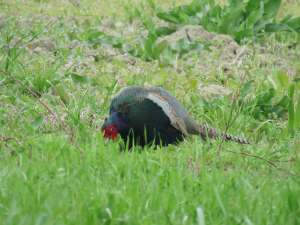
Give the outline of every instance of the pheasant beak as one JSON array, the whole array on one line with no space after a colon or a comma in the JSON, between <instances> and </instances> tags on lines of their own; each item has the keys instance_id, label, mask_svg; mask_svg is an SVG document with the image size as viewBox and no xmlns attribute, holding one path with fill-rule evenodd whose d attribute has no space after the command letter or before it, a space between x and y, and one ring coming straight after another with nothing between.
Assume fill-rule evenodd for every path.
<instances>
[{"instance_id":1,"label":"pheasant beak","mask_svg":"<svg viewBox=\"0 0 300 225\"><path fill-rule=\"evenodd\" d=\"M101 133L103 133L104 132L104 143L106 146L108 144L109 136L106 136L106 132L105 132L103 131L105 130L101 129Z\"/></svg>"},{"instance_id":2,"label":"pheasant beak","mask_svg":"<svg viewBox=\"0 0 300 225\"><path fill-rule=\"evenodd\" d=\"M109 138L108 137L104 137L104 142L106 146L108 143Z\"/></svg>"}]
</instances>

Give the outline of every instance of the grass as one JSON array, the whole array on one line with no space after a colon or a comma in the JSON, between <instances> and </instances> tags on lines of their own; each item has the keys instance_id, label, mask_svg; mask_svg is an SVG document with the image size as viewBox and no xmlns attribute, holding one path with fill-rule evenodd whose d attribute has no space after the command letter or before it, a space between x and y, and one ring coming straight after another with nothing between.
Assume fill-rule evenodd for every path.
<instances>
[{"instance_id":1,"label":"grass","mask_svg":"<svg viewBox=\"0 0 300 225\"><path fill-rule=\"evenodd\" d=\"M124 23L124 42L129 43L135 40L138 28L128 24L128 15L124 7L137 6L142 1L81 1L78 7L73 1L62 3L58 1L8 1L0 3L3 15L11 24L1 36L0 70L9 72L33 91L55 112L78 144L82 154L64 131L58 127L52 115L23 87L15 82L3 85L11 81L5 73L0 73L0 139L0 224L201 224L300 224L299 130L287 129L288 114L283 107L279 109L277 103L290 93L291 79L298 79L300 68L298 57L284 54L290 51L289 41L297 44L291 49L299 53L299 36L284 33L265 37L261 40L254 39L248 46L253 62L245 58L245 65L228 72L213 67L220 57L218 52L205 56L201 53L184 55L173 67L162 68L157 61L146 62L141 60L132 66L116 59L109 61L110 55L120 53L104 46L92 49L100 52L97 60L90 61L82 45L72 52L67 46L70 42L69 32L72 28L80 38L84 38L84 27L93 27L100 20L110 17L118 23ZM230 134L247 138L256 144L249 146L228 142L224 143L218 157L220 139L211 144L202 142L198 136L189 137L177 146L160 147L144 149L137 147L131 152L126 151L121 137L105 146L100 129L104 117L108 116L108 110L111 99L122 87L131 85L161 86L173 93L196 120L225 131L232 111L236 121L228 130ZM57 51L55 56L53 52L31 55L31 49L8 48L7 39L17 36L24 37L28 35L23 41L30 46L29 37L56 37ZM232 96L213 95L201 100L200 93L207 84L222 85L233 91L237 90L242 82L240 78L248 70L246 81L252 80L247 88L242 88L242 96L238 101L247 100L239 112L239 105L232 103ZM261 65L262 55L253 55L253 46L260 43L281 49L279 53L266 56L268 65ZM293 9L298 17L300 12L296 2L283 2L278 17L283 18ZM287 72L278 74L278 68L272 64L273 58L298 72L292 76ZM18 27L18 20L34 18L32 27ZM196 70L195 65L207 60L205 71ZM61 18L59 25L48 25L50 19ZM276 164L281 170L276 168L266 161L249 155L256 155ZM294 99L297 106L300 87L296 88ZM83 21L75 23L72 19L73 14ZM166 8L173 3L166 1L161 7ZM274 97L265 100L271 93L274 88ZM271 78L277 84L276 88L270 83ZM248 155L236 154L242 152Z\"/></svg>"},{"instance_id":2,"label":"grass","mask_svg":"<svg viewBox=\"0 0 300 225\"><path fill-rule=\"evenodd\" d=\"M84 158L79 155L75 148L69 147L66 143L64 135L46 135L40 141L27 141L24 149L32 149L29 154L24 153L16 155L13 159L8 155L2 158L0 178L1 182L1 211L0 216L3 224L122 224L196 224L203 220L197 210L203 211L206 224L297 224L299 220L299 200L296 196L300 192L299 179L280 173L257 160L236 155L222 154L221 159L208 165L205 160L211 152L204 151L201 143L195 142L191 144L185 143L181 146L168 149L159 148L145 151L120 154L119 150L116 146L111 144L106 148L103 144L102 139L91 139L89 144L84 145Z\"/></svg>"}]
</instances>

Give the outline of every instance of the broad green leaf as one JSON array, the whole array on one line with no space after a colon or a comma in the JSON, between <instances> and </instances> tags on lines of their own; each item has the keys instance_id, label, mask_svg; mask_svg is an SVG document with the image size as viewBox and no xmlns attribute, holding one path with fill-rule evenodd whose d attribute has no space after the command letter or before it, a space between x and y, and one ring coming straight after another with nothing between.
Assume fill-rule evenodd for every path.
<instances>
[{"instance_id":1,"label":"broad green leaf","mask_svg":"<svg viewBox=\"0 0 300 225\"><path fill-rule=\"evenodd\" d=\"M38 129L42 123L43 121L43 115L36 117L35 119L31 124L31 125L34 129Z\"/></svg>"},{"instance_id":2,"label":"broad green leaf","mask_svg":"<svg viewBox=\"0 0 300 225\"><path fill-rule=\"evenodd\" d=\"M137 56L138 55L142 56L145 55L145 52L141 45L136 44L136 46L135 46L137 50L135 53L134 51L134 55L133 52L130 53L133 55Z\"/></svg>"},{"instance_id":3,"label":"broad green leaf","mask_svg":"<svg viewBox=\"0 0 300 225\"><path fill-rule=\"evenodd\" d=\"M287 91L290 87L290 82L289 78L286 73L282 71L278 71L277 76L279 81L281 85L281 87L285 88Z\"/></svg>"},{"instance_id":4,"label":"broad green leaf","mask_svg":"<svg viewBox=\"0 0 300 225\"><path fill-rule=\"evenodd\" d=\"M206 44L205 46L204 44L203 50L205 50L209 52L213 52L212 51L210 48L211 45L210 44Z\"/></svg>"},{"instance_id":5,"label":"broad green leaf","mask_svg":"<svg viewBox=\"0 0 300 225\"><path fill-rule=\"evenodd\" d=\"M275 80L270 76L267 77L269 81L270 81L273 86L274 89L278 90L279 87L277 86L279 86Z\"/></svg>"},{"instance_id":6,"label":"broad green leaf","mask_svg":"<svg viewBox=\"0 0 300 225\"><path fill-rule=\"evenodd\" d=\"M180 14L180 20L182 18L188 25L190 21L189 19L189 16L184 12L180 10L178 10L179 16Z\"/></svg>"},{"instance_id":7,"label":"broad green leaf","mask_svg":"<svg viewBox=\"0 0 300 225\"><path fill-rule=\"evenodd\" d=\"M77 40L81 42L84 40L78 36L73 33L75 32L67 32L68 35L70 39L70 41L75 40Z\"/></svg>"},{"instance_id":8,"label":"broad green leaf","mask_svg":"<svg viewBox=\"0 0 300 225\"><path fill-rule=\"evenodd\" d=\"M218 28L217 27L218 23L214 21L213 22L213 18L209 18L208 16L204 15L203 14L202 21L200 21L200 25L202 25L207 31L212 32L216 32ZM199 18L198 15L197 18Z\"/></svg>"},{"instance_id":9,"label":"broad green leaf","mask_svg":"<svg viewBox=\"0 0 300 225\"><path fill-rule=\"evenodd\" d=\"M241 31L245 29L245 25L246 21L243 21L239 27L238 31Z\"/></svg>"},{"instance_id":10,"label":"broad green leaf","mask_svg":"<svg viewBox=\"0 0 300 225\"><path fill-rule=\"evenodd\" d=\"M260 3L260 8L252 13L250 15L247 20L246 25L247 23L247 28L249 29L253 28L254 24L260 19L261 19L262 16L264 12L264 4L262 0Z\"/></svg>"},{"instance_id":11,"label":"broad green leaf","mask_svg":"<svg viewBox=\"0 0 300 225\"><path fill-rule=\"evenodd\" d=\"M173 23L178 24L182 22L180 19L179 14L176 13L171 11L167 11L169 12L161 13L157 13L156 16L161 19L167 22L169 22Z\"/></svg>"},{"instance_id":12,"label":"broad green leaf","mask_svg":"<svg viewBox=\"0 0 300 225\"><path fill-rule=\"evenodd\" d=\"M139 9L137 7L133 6L134 8L134 15L133 13L134 18L141 18L141 15Z\"/></svg>"},{"instance_id":13,"label":"broad green leaf","mask_svg":"<svg viewBox=\"0 0 300 225\"><path fill-rule=\"evenodd\" d=\"M145 43L145 51L148 55L149 58L153 58L154 59L158 58L159 54L158 55L158 50L156 44L157 36L154 34L150 34L146 37L148 38Z\"/></svg>"},{"instance_id":14,"label":"broad green leaf","mask_svg":"<svg viewBox=\"0 0 300 225\"><path fill-rule=\"evenodd\" d=\"M233 9L229 12L226 13L222 18L222 20L220 24L217 29L219 34L228 34L230 30L230 29L234 29L233 24L235 25L235 22L238 15L242 12L245 7L245 4L243 4L238 7Z\"/></svg>"},{"instance_id":15,"label":"broad green leaf","mask_svg":"<svg viewBox=\"0 0 300 225\"><path fill-rule=\"evenodd\" d=\"M101 44L112 45L118 44L117 43L116 38L113 36L107 36L102 38L101 37L100 42Z\"/></svg>"},{"instance_id":16,"label":"broad green leaf","mask_svg":"<svg viewBox=\"0 0 300 225\"><path fill-rule=\"evenodd\" d=\"M229 78L227 81L225 86L233 91L234 91L241 85L234 80L234 79Z\"/></svg>"},{"instance_id":17,"label":"broad green leaf","mask_svg":"<svg viewBox=\"0 0 300 225\"><path fill-rule=\"evenodd\" d=\"M223 11L222 7L218 4L216 5L213 6L215 7L210 7L214 10L210 11L209 12L211 17L216 18L221 18L223 13ZM211 4L213 4L213 1L211 1Z\"/></svg>"},{"instance_id":18,"label":"broad green leaf","mask_svg":"<svg viewBox=\"0 0 300 225\"><path fill-rule=\"evenodd\" d=\"M168 45L168 41L166 40L164 40L157 45L158 51L159 55L160 54L166 49Z\"/></svg>"},{"instance_id":19,"label":"broad green leaf","mask_svg":"<svg viewBox=\"0 0 300 225\"><path fill-rule=\"evenodd\" d=\"M261 113L261 111L260 106L256 106L253 111L253 116L256 120L257 119L260 117Z\"/></svg>"},{"instance_id":20,"label":"broad green leaf","mask_svg":"<svg viewBox=\"0 0 300 225\"><path fill-rule=\"evenodd\" d=\"M271 32L286 31L292 31L293 29L289 26L285 24L274 23L270 23L266 25L265 31L267 32Z\"/></svg>"},{"instance_id":21,"label":"broad green leaf","mask_svg":"<svg viewBox=\"0 0 300 225\"><path fill-rule=\"evenodd\" d=\"M157 59L159 57L159 53L156 43L153 45L152 46L152 55L153 59Z\"/></svg>"},{"instance_id":22,"label":"broad green leaf","mask_svg":"<svg viewBox=\"0 0 300 225\"><path fill-rule=\"evenodd\" d=\"M271 103L271 99L273 98L275 94L275 90L272 88L271 88L260 97L260 95L258 98L257 105L269 105Z\"/></svg>"},{"instance_id":23,"label":"broad green leaf","mask_svg":"<svg viewBox=\"0 0 300 225\"><path fill-rule=\"evenodd\" d=\"M152 18L149 18L143 22L143 24L151 34L155 34L155 26L154 22Z\"/></svg>"},{"instance_id":24,"label":"broad green leaf","mask_svg":"<svg viewBox=\"0 0 300 225\"><path fill-rule=\"evenodd\" d=\"M294 15L295 14L290 14L288 15L278 23L283 23L284 24L288 22L289 20L290 22L290 20Z\"/></svg>"},{"instance_id":25,"label":"broad green leaf","mask_svg":"<svg viewBox=\"0 0 300 225\"><path fill-rule=\"evenodd\" d=\"M157 81L157 85L164 85L166 83L167 79L167 75L158 76L160 75L158 75L156 79Z\"/></svg>"},{"instance_id":26,"label":"broad green leaf","mask_svg":"<svg viewBox=\"0 0 300 225\"><path fill-rule=\"evenodd\" d=\"M57 93L60 97L64 103L64 104L69 105L70 99L69 95L66 93L65 88L66 87L60 86L56 86L55 88L57 92Z\"/></svg>"},{"instance_id":27,"label":"broad green leaf","mask_svg":"<svg viewBox=\"0 0 300 225\"><path fill-rule=\"evenodd\" d=\"M132 46L128 44L122 44L122 49L124 52L128 52L132 50Z\"/></svg>"},{"instance_id":28,"label":"broad green leaf","mask_svg":"<svg viewBox=\"0 0 300 225\"><path fill-rule=\"evenodd\" d=\"M182 21L179 25L178 23L178 26L177 26L179 30L182 30L188 23L183 20Z\"/></svg>"},{"instance_id":29,"label":"broad green leaf","mask_svg":"<svg viewBox=\"0 0 300 225\"><path fill-rule=\"evenodd\" d=\"M267 104L271 103L271 99L275 96L275 90L272 88L268 90L269 91L265 93L262 99L262 103Z\"/></svg>"},{"instance_id":30,"label":"broad green leaf","mask_svg":"<svg viewBox=\"0 0 300 225\"><path fill-rule=\"evenodd\" d=\"M255 81L251 80L249 81L242 86L241 91L241 96L244 97L252 91L253 89L252 83Z\"/></svg>"},{"instance_id":31,"label":"broad green leaf","mask_svg":"<svg viewBox=\"0 0 300 225\"><path fill-rule=\"evenodd\" d=\"M275 105L280 106L284 108L288 108L288 106L290 98L286 95L284 96L283 96L281 100Z\"/></svg>"},{"instance_id":32,"label":"broad green leaf","mask_svg":"<svg viewBox=\"0 0 300 225\"><path fill-rule=\"evenodd\" d=\"M191 102L195 105L199 103L199 101L200 97L195 93L192 93L190 98Z\"/></svg>"},{"instance_id":33,"label":"broad green leaf","mask_svg":"<svg viewBox=\"0 0 300 225\"><path fill-rule=\"evenodd\" d=\"M132 50L132 46L128 44L122 44L121 42L117 44L112 46L112 47L122 49L122 51L127 52L131 51Z\"/></svg>"},{"instance_id":34,"label":"broad green leaf","mask_svg":"<svg viewBox=\"0 0 300 225\"><path fill-rule=\"evenodd\" d=\"M193 25L198 25L199 23L199 21L197 17L195 16L190 16L189 19L189 23Z\"/></svg>"},{"instance_id":35,"label":"broad green leaf","mask_svg":"<svg viewBox=\"0 0 300 225\"><path fill-rule=\"evenodd\" d=\"M198 80L197 79L193 79L189 81L190 85L191 88L195 89L198 82ZM199 99L198 100L199 102Z\"/></svg>"},{"instance_id":36,"label":"broad green leaf","mask_svg":"<svg viewBox=\"0 0 300 225\"><path fill-rule=\"evenodd\" d=\"M266 24L268 24L271 22L264 20L258 20L253 27L252 30L255 32L260 30L266 26Z\"/></svg>"},{"instance_id":37,"label":"broad green leaf","mask_svg":"<svg viewBox=\"0 0 300 225\"><path fill-rule=\"evenodd\" d=\"M172 34L172 33L176 32L176 30L170 29L167 27L159 27L161 28L157 28L155 32L155 34L159 37Z\"/></svg>"},{"instance_id":38,"label":"broad green leaf","mask_svg":"<svg viewBox=\"0 0 300 225\"><path fill-rule=\"evenodd\" d=\"M83 76L72 73L71 76L72 80L75 85L82 84L88 84L89 82L89 78L85 75Z\"/></svg>"},{"instance_id":39,"label":"broad green leaf","mask_svg":"<svg viewBox=\"0 0 300 225\"><path fill-rule=\"evenodd\" d=\"M264 12L265 18L263 19L268 20L274 17L278 12L281 2L281 0L272 0L268 1L264 6L264 10L265 8Z\"/></svg>"},{"instance_id":40,"label":"broad green leaf","mask_svg":"<svg viewBox=\"0 0 300 225\"><path fill-rule=\"evenodd\" d=\"M180 57L181 56L184 54L189 52L190 51L189 48L190 43L187 38L182 38L184 39L181 39L175 43L171 44L169 47L169 49L174 53L178 53Z\"/></svg>"},{"instance_id":41,"label":"broad green leaf","mask_svg":"<svg viewBox=\"0 0 300 225\"><path fill-rule=\"evenodd\" d=\"M10 26L10 22L8 21L6 21L6 22L0 31L1 31L2 35L3 37L4 35L2 34L6 33L6 32Z\"/></svg>"},{"instance_id":42,"label":"broad green leaf","mask_svg":"<svg viewBox=\"0 0 300 225\"><path fill-rule=\"evenodd\" d=\"M294 18L290 20L287 24L288 26L295 30L299 28L300 28L300 17L296 17L298 18Z\"/></svg>"},{"instance_id":43,"label":"broad green leaf","mask_svg":"<svg viewBox=\"0 0 300 225\"><path fill-rule=\"evenodd\" d=\"M176 55L172 54L172 51L168 48L166 49L162 52L163 59L164 60L160 61L160 65L164 67L168 66L174 62L175 56Z\"/></svg>"},{"instance_id":44,"label":"broad green leaf","mask_svg":"<svg viewBox=\"0 0 300 225\"><path fill-rule=\"evenodd\" d=\"M173 43L169 45L169 49L170 49L172 53L178 53L180 50L180 46L178 42L180 41L175 42L177 43Z\"/></svg>"},{"instance_id":45,"label":"broad green leaf","mask_svg":"<svg viewBox=\"0 0 300 225\"><path fill-rule=\"evenodd\" d=\"M144 11L145 9L144 4L141 2L140 4L141 12L146 12Z\"/></svg>"},{"instance_id":46,"label":"broad green leaf","mask_svg":"<svg viewBox=\"0 0 300 225\"><path fill-rule=\"evenodd\" d=\"M156 12L156 8L155 3L151 0L146 0L146 1L152 9L155 13Z\"/></svg>"},{"instance_id":47,"label":"broad green leaf","mask_svg":"<svg viewBox=\"0 0 300 225\"><path fill-rule=\"evenodd\" d=\"M102 26L102 21L99 19L95 19L97 20L93 23L95 27L100 26Z\"/></svg>"},{"instance_id":48,"label":"broad green leaf","mask_svg":"<svg viewBox=\"0 0 300 225\"><path fill-rule=\"evenodd\" d=\"M104 32L99 32L95 29L93 30L91 30L89 34L89 37L87 38L92 39L98 38L103 35L104 35Z\"/></svg>"},{"instance_id":49,"label":"broad green leaf","mask_svg":"<svg viewBox=\"0 0 300 225\"><path fill-rule=\"evenodd\" d=\"M117 65L118 67L123 68L125 67L125 63L124 62L119 60L119 59L115 57L113 60L113 65Z\"/></svg>"},{"instance_id":50,"label":"broad green leaf","mask_svg":"<svg viewBox=\"0 0 300 225\"><path fill-rule=\"evenodd\" d=\"M128 53L133 56L140 58L142 57L142 56L143 50L141 48L137 48L137 49L130 50ZM142 51L140 51L141 49Z\"/></svg>"},{"instance_id":51,"label":"broad green leaf","mask_svg":"<svg viewBox=\"0 0 300 225\"><path fill-rule=\"evenodd\" d=\"M165 56L163 60L159 60L159 66L164 68L165 67L172 66L171 60L172 62L173 60L168 59L170 58L165 58Z\"/></svg>"},{"instance_id":52,"label":"broad green leaf","mask_svg":"<svg viewBox=\"0 0 300 225\"><path fill-rule=\"evenodd\" d=\"M179 7L186 15L191 16L195 15L195 13L191 7L187 5L183 5Z\"/></svg>"},{"instance_id":53,"label":"broad green leaf","mask_svg":"<svg viewBox=\"0 0 300 225\"><path fill-rule=\"evenodd\" d=\"M253 30L251 29L243 29L245 30L241 30L236 33L235 36L237 40L241 40L245 37L253 36Z\"/></svg>"},{"instance_id":54,"label":"broad green leaf","mask_svg":"<svg viewBox=\"0 0 300 225\"><path fill-rule=\"evenodd\" d=\"M252 1L248 1L246 6L245 8L246 12L249 12L250 14L257 10L259 7L262 0L250 0Z\"/></svg>"},{"instance_id":55,"label":"broad green leaf","mask_svg":"<svg viewBox=\"0 0 300 225\"><path fill-rule=\"evenodd\" d=\"M234 7L235 8L239 7L244 4L244 1L242 0L229 0L228 3L229 3L229 7Z\"/></svg>"},{"instance_id":56,"label":"broad green leaf","mask_svg":"<svg viewBox=\"0 0 300 225\"><path fill-rule=\"evenodd\" d=\"M294 96L295 88L295 84L293 84L293 86L292 84L290 88L289 95L289 96L291 100Z\"/></svg>"},{"instance_id":57,"label":"broad green leaf","mask_svg":"<svg viewBox=\"0 0 300 225\"><path fill-rule=\"evenodd\" d=\"M198 53L202 51L204 47L204 45L199 43L194 43L196 44L189 44L188 49L190 52L194 53Z\"/></svg>"},{"instance_id":58,"label":"broad green leaf","mask_svg":"<svg viewBox=\"0 0 300 225\"><path fill-rule=\"evenodd\" d=\"M196 16L199 20L203 20L202 19L204 15L203 13L199 12L197 14L196 12Z\"/></svg>"}]
</instances>

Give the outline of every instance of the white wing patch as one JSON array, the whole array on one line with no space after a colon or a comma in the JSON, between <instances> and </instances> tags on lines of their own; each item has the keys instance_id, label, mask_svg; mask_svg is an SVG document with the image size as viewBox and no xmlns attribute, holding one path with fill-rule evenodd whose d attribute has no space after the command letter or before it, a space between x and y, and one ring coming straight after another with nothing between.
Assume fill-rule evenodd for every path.
<instances>
[{"instance_id":1,"label":"white wing patch","mask_svg":"<svg viewBox=\"0 0 300 225\"><path fill-rule=\"evenodd\" d=\"M175 112L167 100L161 95L157 93L153 92L149 92L146 98L150 99L151 100L155 103L162 108L163 112L167 115L171 122L171 125L179 131L186 136L188 136L188 135L185 123L184 122Z\"/></svg>"}]
</instances>

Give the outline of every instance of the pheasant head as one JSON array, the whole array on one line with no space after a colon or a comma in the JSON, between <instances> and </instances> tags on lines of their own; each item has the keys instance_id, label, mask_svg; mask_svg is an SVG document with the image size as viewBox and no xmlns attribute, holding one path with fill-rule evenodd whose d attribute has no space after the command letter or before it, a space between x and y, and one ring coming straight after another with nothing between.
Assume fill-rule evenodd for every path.
<instances>
[{"instance_id":1,"label":"pheasant head","mask_svg":"<svg viewBox=\"0 0 300 225\"><path fill-rule=\"evenodd\" d=\"M101 128L101 132L104 133L105 143L106 144L107 144L109 138L110 139L114 141L117 137L119 132L120 133L125 126L125 125L122 118L123 117L122 114L120 114L116 112L112 112L112 113L109 118L106 118Z\"/></svg>"}]
</instances>

